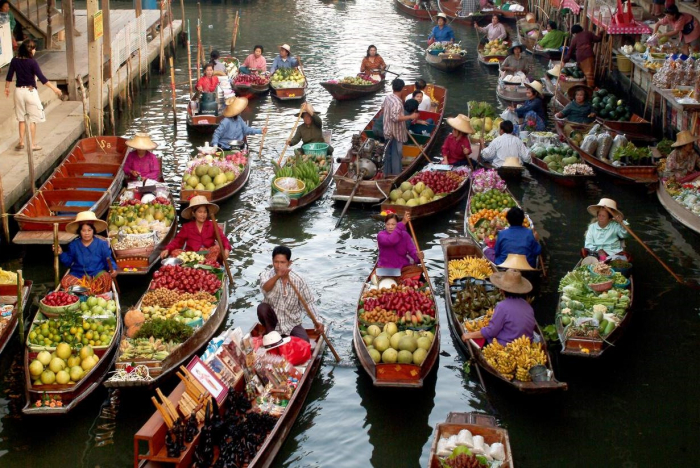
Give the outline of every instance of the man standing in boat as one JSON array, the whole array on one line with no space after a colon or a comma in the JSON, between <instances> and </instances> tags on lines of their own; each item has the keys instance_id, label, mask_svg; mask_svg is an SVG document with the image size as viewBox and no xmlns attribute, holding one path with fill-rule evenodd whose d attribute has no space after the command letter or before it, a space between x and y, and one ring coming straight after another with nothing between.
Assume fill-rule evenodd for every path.
<instances>
[{"instance_id":1,"label":"man standing in boat","mask_svg":"<svg viewBox=\"0 0 700 468\"><path fill-rule=\"evenodd\" d=\"M257 308L258 321L265 327L265 334L276 331L283 335L295 336L310 342L308 334L301 324L305 306L301 300L305 301L312 313L317 316L314 304L316 299L304 279L298 274L291 271L291 250L285 246L276 246L272 253L273 266L267 269L260 274L261 289L264 297L263 301ZM319 324L317 331L321 333L323 325Z\"/></svg>"},{"instance_id":2,"label":"man standing in boat","mask_svg":"<svg viewBox=\"0 0 700 468\"><path fill-rule=\"evenodd\" d=\"M408 115L404 115L404 108L401 95L405 84L403 80L397 78L392 81L392 93L385 98L383 105L383 132L387 142L385 149L384 162L384 175L388 177L399 174L402 169L401 159L402 159L403 144L408 138L407 128L405 122L409 120L414 120L419 118L418 111Z\"/></svg>"}]
</instances>

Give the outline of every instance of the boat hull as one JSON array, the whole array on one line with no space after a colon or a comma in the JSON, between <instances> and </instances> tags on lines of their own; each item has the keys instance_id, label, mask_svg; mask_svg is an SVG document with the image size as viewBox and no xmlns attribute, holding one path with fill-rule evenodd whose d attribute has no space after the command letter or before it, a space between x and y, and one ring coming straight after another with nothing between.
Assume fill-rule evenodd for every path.
<instances>
[{"instance_id":1,"label":"boat hull","mask_svg":"<svg viewBox=\"0 0 700 468\"><path fill-rule=\"evenodd\" d=\"M425 55L425 59L428 64L437 69L445 72L449 72L457 70L465 65L467 61L467 56L458 54L445 54L433 55L426 51Z\"/></svg>"},{"instance_id":2,"label":"boat hull","mask_svg":"<svg viewBox=\"0 0 700 468\"><path fill-rule=\"evenodd\" d=\"M33 282L29 280L25 280L24 282L22 303L18 308L15 300L15 306L12 317L0 337L0 356L14 335L19 323L19 314L24 314L24 312L28 303L32 288ZM16 297L16 287L15 292L8 295ZM3 292L0 296L5 296Z\"/></svg>"},{"instance_id":3,"label":"boat hull","mask_svg":"<svg viewBox=\"0 0 700 468\"><path fill-rule=\"evenodd\" d=\"M321 82L321 86L325 89L337 100L343 101L346 100L352 100L373 94L383 89L385 84L384 79L378 83L366 86L362 86L339 83Z\"/></svg>"},{"instance_id":4,"label":"boat hull","mask_svg":"<svg viewBox=\"0 0 700 468\"><path fill-rule=\"evenodd\" d=\"M188 189L182 189L180 193L180 207L182 208L185 202L188 202L193 196L205 196L207 200L213 203L219 203L232 197L241 191L248 181L250 174L251 157L247 157L247 163L244 169L233 182L213 191Z\"/></svg>"},{"instance_id":5,"label":"boat hull","mask_svg":"<svg viewBox=\"0 0 700 468\"><path fill-rule=\"evenodd\" d=\"M532 160L527 166L534 171L543 174L551 179L559 185L570 187L576 187L584 185L587 181L595 179L595 175L566 175L554 172L552 172L542 160L532 155Z\"/></svg>"},{"instance_id":6,"label":"boat hull","mask_svg":"<svg viewBox=\"0 0 700 468\"><path fill-rule=\"evenodd\" d=\"M682 224L696 233L700 234L700 216L696 215L676 201L667 191L661 181L657 188L657 198L661 204L672 217Z\"/></svg>"},{"instance_id":7,"label":"boat hull","mask_svg":"<svg viewBox=\"0 0 700 468\"><path fill-rule=\"evenodd\" d=\"M432 17L434 17L439 12L436 10L426 10L422 8L414 9L415 3L413 2L405 2L402 0L395 0L395 3L398 9L403 13L413 17L417 19L424 20L432 21Z\"/></svg>"}]
</instances>

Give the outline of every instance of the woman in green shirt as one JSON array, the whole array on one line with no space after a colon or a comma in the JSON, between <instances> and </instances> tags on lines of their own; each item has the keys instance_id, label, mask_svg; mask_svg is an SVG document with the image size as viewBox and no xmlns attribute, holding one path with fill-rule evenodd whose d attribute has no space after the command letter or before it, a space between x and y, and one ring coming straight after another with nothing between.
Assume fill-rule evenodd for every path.
<instances>
[{"instance_id":1,"label":"woman in green shirt","mask_svg":"<svg viewBox=\"0 0 700 468\"><path fill-rule=\"evenodd\" d=\"M592 90L588 86L582 85L578 85L569 89L567 93L571 101L565 106L563 110L554 115L559 119L564 118L569 121L579 123L590 123L596 118L591 103Z\"/></svg>"},{"instance_id":2,"label":"woman in green shirt","mask_svg":"<svg viewBox=\"0 0 700 468\"><path fill-rule=\"evenodd\" d=\"M547 32L541 40L537 44L543 49L560 49L563 45L568 33L557 29L557 24L553 21L548 21L546 30Z\"/></svg>"},{"instance_id":3,"label":"woman in green shirt","mask_svg":"<svg viewBox=\"0 0 700 468\"><path fill-rule=\"evenodd\" d=\"M604 261L609 258L614 257L619 257L626 258L624 251L623 239L629 236L623 224L625 223L623 215L618 209L615 201L607 198L602 198L599 203L588 207L588 212L597 217L589 226L586 235L584 248L582 253L586 256L592 256L597 257L599 261Z\"/></svg>"},{"instance_id":4,"label":"woman in green shirt","mask_svg":"<svg viewBox=\"0 0 700 468\"><path fill-rule=\"evenodd\" d=\"M0 13L9 15L10 30L11 32L13 50L17 48L17 43L14 35L14 31L16 26L16 22L15 18L13 14L10 10L10 4L8 0L0 0Z\"/></svg>"}]
</instances>

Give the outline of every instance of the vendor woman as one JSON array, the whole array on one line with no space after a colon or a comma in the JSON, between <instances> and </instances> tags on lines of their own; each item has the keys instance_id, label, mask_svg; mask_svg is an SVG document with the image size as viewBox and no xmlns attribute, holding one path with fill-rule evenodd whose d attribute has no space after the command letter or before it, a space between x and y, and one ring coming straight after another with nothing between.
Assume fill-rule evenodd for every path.
<instances>
[{"instance_id":1,"label":"vendor woman","mask_svg":"<svg viewBox=\"0 0 700 468\"><path fill-rule=\"evenodd\" d=\"M617 205L614 200L606 198L602 198L597 205L592 205L588 207L588 212L596 217L589 226L586 235L584 248L582 252L582 256L590 256L597 257L599 261L604 261L610 257L627 258L623 251L623 239L629 236L623 225L624 221L622 212L617 209Z\"/></svg>"},{"instance_id":2,"label":"vendor woman","mask_svg":"<svg viewBox=\"0 0 700 468\"><path fill-rule=\"evenodd\" d=\"M520 106L516 108L511 107L508 109L514 110L518 117L525 120L525 125L532 127L533 122L535 131L544 131L546 128L546 123L547 119L546 108L543 97L543 85L538 81L534 81L530 83L525 83L527 100Z\"/></svg>"},{"instance_id":3,"label":"vendor woman","mask_svg":"<svg viewBox=\"0 0 700 468\"><path fill-rule=\"evenodd\" d=\"M672 177L680 183L686 183L695 180L700 174L700 158L694 148L694 143L700 139L692 135L689 131L685 130L678 133L676 137L676 141L671 145L674 149L668 157L666 161L666 171L671 173Z\"/></svg>"},{"instance_id":4,"label":"vendor woman","mask_svg":"<svg viewBox=\"0 0 700 468\"><path fill-rule=\"evenodd\" d=\"M366 57L362 61L361 66L360 73L364 73L372 75L379 73L383 73L387 68L386 64L381 56L377 53L377 49L375 45L370 45L367 50Z\"/></svg>"},{"instance_id":5,"label":"vendor woman","mask_svg":"<svg viewBox=\"0 0 700 468\"><path fill-rule=\"evenodd\" d=\"M520 43L514 43L509 50L509 55L500 66L501 72L514 73L521 72L527 75L531 74L534 66L531 57L524 54L524 46Z\"/></svg>"},{"instance_id":6,"label":"vendor woman","mask_svg":"<svg viewBox=\"0 0 700 468\"><path fill-rule=\"evenodd\" d=\"M137 133L134 137L126 142L127 146L133 149L127 156L124 165L124 171L128 180L144 180L148 179L158 181L161 177L161 171L160 162L156 156L152 151L157 148L157 144L153 142L147 133Z\"/></svg>"},{"instance_id":7,"label":"vendor woman","mask_svg":"<svg viewBox=\"0 0 700 468\"><path fill-rule=\"evenodd\" d=\"M236 140L243 141L246 135L261 134L267 133L267 127L260 129L249 127L239 115L247 106L248 102L247 98L241 97L234 97L226 100L226 107L223 112L224 118L216 129L212 138L211 146L217 146L225 150L230 150L230 142Z\"/></svg>"},{"instance_id":8,"label":"vendor woman","mask_svg":"<svg viewBox=\"0 0 700 468\"><path fill-rule=\"evenodd\" d=\"M588 86L582 85L577 85L572 87L567 91L570 101L562 110L554 116L559 119L565 119L572 122L588 124L596 118L591 104L592 90Z\"/></svg>"},{"instance_id":9,"label":"vendor woman","mask_svg":"<svg viewBox=\"0 0 700 468\"><path fill-rule=\"evenodd\" d=\"M499 344L503 346L523 336L532 340L537 325L533 309L523 296L532 290L532 284L521 275L520 271L510 269L504 272L493 273L488 280L502 292L505 298L496 305L492 316L487 326L478 331L462 333L462 341L483 339L489 345L495 338Z\"/></svg>"},{"instance_id":10,"label":"vendor woman","mask_svg":"<svg viewBox=\"0 0 700 468\"><path fill-rule=\"evenodd\" d=\"M462 114L460 114L456 117L446 119L447 123L452 127L452 131L445 141L441 149L442 157L442 163L457 166L469 165L469 157L472 153L471 145L469 139L469 135L474 133L473 129L471 126L469 118Z\"/></svg>"},{"instance_id":11,"label":"vendor woman","mask_svg":"<svg viewBox=\"0 0 700 468\"><path fill-rule=\"evenodd\" d=\"M455 38L453 29L447 24L447 16L443 13L437 13L437 26L434 27L429 35L428 40L429 45L435 42L454 42Z\"/></svg>"},{"instance_id":12,"label":"vendor woman","mask_svg":"<svg viewBox=\"0 0 700 468\"><path fill-rule=\"evenodd\" d=\"M266 72L267 68L266 60L263 56L264 49L262 45L255 45L253 53L248 56L245 60L243 64L239 69L240 72L244 74L258 73L262 73Z\"/></svg>"},{"instance_id":13,"label":"vendor woman","mask_svg":"<svg viewBox=\"0 0 700 468\"><path fill-rule=\"evenodd\" d=\"M537 44L543 49L559 49L563 46L568 35L565 31L558 30L556 22L552 21L548 21L546 31L546 33L543 38L539 40Z\"/></svg>"},{"instance_id":14,"label":"vendor woman","mask_svg":"<svg viewBox=\"0 0 700 468\"><path fill-rule=\"evenodd\" d=\"M690 47L692 46L694 52L700 49L700 20L696 17L689 13L681 13L676 5L674 4L666 7L664 11L665 15L654 27L654 32L660 38L670 38L678 35L682 53L688 55L691 53ZM658 33L658 28L663 25L669 25L669 30L664 33Z\"/></svg>"},{"instance_id":15,"label":"vendor woman","mask_svg":"<svg viewBox=\"0 0 700 468\"><path fill-rule=\"evenodd\" d=\"M291 57L291 47L287 44L282 44L279 49L279 55L274 59L269 73L273 74L279 68L292 68L300 66L300 61L298 57Z\"/></svg>"},{"instance_id":16,"label":"vendor woman","mask_svg":"<svg viewBox=\"0 0 700 468\"><path fill-rule=\"evenodd\" d=\"M202 93L212 93L216 92L216 89L219 84L219 78L214 75L214 66L211 62L205 65L204 75L197 81L196 87L197 90Z\"/></svg>"},{"instance_id":17,"label":"vendor woman","mask_svg":"<svg viewBox=\"0 0 700 468\"><path fill-rule=\"evenodd\" d=\"M324 139L322 130L323 124L321 118L314 110L313 106L309 103L304 102L301 107L303 124L297 128L295 135L291 139L287 141L288 146L293 147L301 141L303 145L310 143L327 143ZM333 153L333 149L329 144L327 154L332 155Z\"/></svg>"},{"instance_id":18,"label":"vendor woman","mask_svg":"<svg viewBox=\"0 0 700 468\"><path fill-rule=\"evenodd\" d=\"M104 240L97 238L94 234L107 230L107 223L97 218L93 211L84 211L77 214L76 219L66 225L66 232L79 236L69 243L65 252L59 245L57 251L61 262L70 269L70 273L65 275L61 281L61 287L66 290L71 286L79 284L84 285L89 285L91 295L101 294L111 290L112 280L117 274L117 265L113 258L109 244Z\"/></svg>"},{"instance_id":19,"label":"vendor woman","mask_svg":"<svg viewBox=\"0 0 700 468\"><path fill-rule=\"evenodd\" d=\"M378 234L378 248L379 252L377 264L378 268L404 268L415 264L419 264L421 259L410 235L407 231L406 226L410 221L410 213L408 210L405 215L405 222L400 222L398 217L392 210L387 210L387 215L385 219L385 229Z\"/></svg>"},{"instance_id":20,"label":"vendor woman","mask_svg":"<svg viewBox=\"0 0 700 468\"><path fill-rule=\"evenodd\" d=\"M224 247L223 255L219 255L221 251L214 230L214 224L210 218L210 214L216 214L219 210L218 205L209 202L205 196L197 195L190 200L189 206L182 211L181 217L186 220L195 219L184 224L175 237L166 247L160 256L164 259L168 256L175 257L183 251L207 251L206 257L207 261L227 260L231 247L226 236L219 226L216 227Z\"/></svg>"},{"instance_id":21,"label":"vendor woman","mask_svg":"<svg viewBox=\"0 0 700 468\"><path fill-rule=\"evenodd\" d=\"M474 23L475 28L479 31L486 34L486 38L481 40L488 42L496 40L505 40L507 37L507 32L504 26L500 21L498 15L493 15L492 20L490 24L483 28L479 27L476 21Z\"/></svg>"}]
</instances>

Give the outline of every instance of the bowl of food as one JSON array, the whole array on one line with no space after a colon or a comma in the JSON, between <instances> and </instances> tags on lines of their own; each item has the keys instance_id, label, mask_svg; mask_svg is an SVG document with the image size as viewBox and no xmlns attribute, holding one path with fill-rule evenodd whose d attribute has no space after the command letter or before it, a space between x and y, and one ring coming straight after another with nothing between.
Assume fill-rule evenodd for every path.
<instances>
[{"instance_id":1,"label":"bowl of food","mask_svg":"<svg viewBox=\"0 0 700 468\"><path fill-rule=\"evenodd\" d=\"M599 293L605 292L609 290L613 287L613 283L612 279L607 281L598 283L594 283L588 284L588 287L592 290Z\"/></svg>"}]
</instances>

